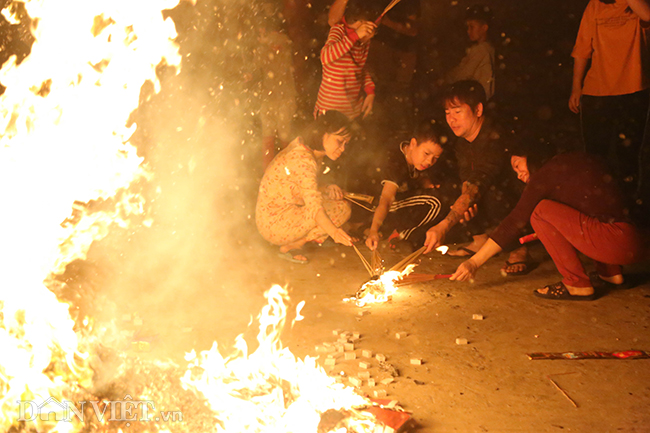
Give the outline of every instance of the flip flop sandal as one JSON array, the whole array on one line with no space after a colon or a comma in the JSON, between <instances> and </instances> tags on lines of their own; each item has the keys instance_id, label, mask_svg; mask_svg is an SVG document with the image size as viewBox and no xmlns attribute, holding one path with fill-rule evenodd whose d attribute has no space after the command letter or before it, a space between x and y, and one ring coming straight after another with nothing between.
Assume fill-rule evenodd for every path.
<instances>
[{"instance_id":1,"label":"flip flop sandal","mask_svg":"<svg viewBox=\"0 0 650 433\"><path fill-rule=\"evenodd\" d=\"M562 282L559 282L554 284L545 286L548 289L546 293L541 293L537 290L534 290L533 294L538 297L547 299L556 300L586 301L591 301L597 298L596 293L587 296L571 295L567 288Z\"/></svg>"},{"instance_id":2,"label":"flip flop sandal","mask_svg":"<svg viewBox=\"0 0 650 433\"><path fill-rule=\"evenodd\" d=\"M277 255L284 260L297 264L308 264L310 260L304 260L296 259L293 254L289 251L284 253L280 252L279 251Z\"/></svg>"}]
</instances>

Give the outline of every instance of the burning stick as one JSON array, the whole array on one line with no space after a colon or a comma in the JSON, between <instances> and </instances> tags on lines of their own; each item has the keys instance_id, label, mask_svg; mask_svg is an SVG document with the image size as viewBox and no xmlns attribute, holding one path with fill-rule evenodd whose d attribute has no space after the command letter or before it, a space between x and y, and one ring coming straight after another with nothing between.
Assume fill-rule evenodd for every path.
<instances>
[{"instance_id":1,"label":"burning stick","mask_svg":"<svg viewBox=\"0 0 650 433\"><path fill-rule=\"evenodd\" d=\"M403 272L409 264L413 263L416 260L423 254L426 249L426 245L422 247L405 258L389 269L392 271Z\"/></svg>"},{"instance_id":2,"label":"burning stick","mask_svg":"<svg viewBox=\"0 0 650 433\"><path fill-rule=\"evenodd\" d=\"M412 273L401 278L394 283L396 287L435 280L440 279L448 279L453 274L436 274L434 275L430 274Z\"/></svg>"},{"instance_id":3,"label":"burning stick","mask_svg":"<svg viewBox=\"0 0 650 433\"><path fill-rule=\"evenodd\" d=\"M353 247L355 251L358 255L364 265L364 266L369 273L371 277L375 275L374 274L370 264L365 258L354 244L352 244Z\"/></svg>"}]
</instances>

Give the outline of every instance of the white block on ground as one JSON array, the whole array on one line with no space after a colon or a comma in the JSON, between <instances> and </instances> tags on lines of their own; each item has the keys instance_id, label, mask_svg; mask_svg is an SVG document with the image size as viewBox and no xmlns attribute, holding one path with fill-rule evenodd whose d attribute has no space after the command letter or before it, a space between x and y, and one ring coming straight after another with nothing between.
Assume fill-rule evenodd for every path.
<instances>
[{"instance_id":1,"label":"white block on ground","mask_svg":"<svg viewBox=\"0 0 650 433\"><path fill-rule=\"evenodd\" d=\"M350 377L349 380L352 385L358 387L362 385L362 379L354 377Z\"/></svg>"}]
</instances>

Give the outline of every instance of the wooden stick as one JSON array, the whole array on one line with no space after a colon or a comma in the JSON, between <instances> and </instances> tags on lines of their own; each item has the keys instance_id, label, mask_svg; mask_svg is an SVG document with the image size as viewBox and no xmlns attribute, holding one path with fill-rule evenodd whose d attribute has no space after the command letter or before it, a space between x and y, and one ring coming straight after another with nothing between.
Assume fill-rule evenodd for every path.
<instances>
[{"instance_id":1,"label":"wooden stick","mask_svg":"<svg viewBox=\"0 0 650 433\"><path fill-rule=\"evenodd\" d=\"M382 13L379 18L381 19L383 16L397 4L402 0L392 0Z\"/></svg>"},{"instance_id":2,"label":"wooden stick","mask_svg":"<svg viewBox=\"0 0 650 433\"><path fill-rule=\"evenodd\" d=\"M383 265L382 260L377 248L372 252L371 261L371 266L375 274L381 274L381 273L383 269Z\"/></svg>"},{"instance_id":3,"label":"wooden stick","mask_svg":"<svg viewBox=\"0 0 650 433\"><path fill-rule=\"evenodd\" d=\"M374 276L373 270L372 270L370 265L365 258L354 244L352 244L353 247L356 252L360 258L366 269L369 273L371 277Z\"/></svg>"},{"instance_id":4,"label":"wooden stick","mask_svg":"<svg viewBox=\"0 0 650 433\"><path fill-rule=\"evenodd\" d=\"M549 380L555 387L558 390L571 402L574 407L578 408L578 406L576 402L557 384L554 380L547 376L547 377Z\"/></svg>"},{"instance_id":5,"label":"wooden stick","mask_svg":"<svg viewBox=\"0 0 650 433\"><path fill-rule=\"evenodd\" d=\"M426 246L421 247L421 248L405 258L389 269L392 271L402 272L406 267L413 262L423 254L426 249Z\"/></svg>"},{"instance_id":6,"label":"wooden stick","mask_svg":"<svg viewBox=\"0 0 650 433\"><path fill-rule=\"evenodd\" d=\"M371 200L370 202L363 198L356 198L356 193L354 197L350 194L344 194L344 199L371 212L373 212L376 210L376 206L373 206Z\"/></svg>"},{"instance_id":7,"label":"wooden stick","mask_svg":"<svg viewBox=\"0 0 650 433\"><path fill-rule=\"evenodd\" d=\"M398 287L400 286L407 285L435 280L440 279L448 279L452 274L435 274L437 275L428 274L414 273L403 277L402 279L395 281L394 285Z\"/></svg>"},{"instance_id":8,"label":"wooden stick","mask_svg":"<svg viewBox=\"0 0 650 433\"><path fill-rule=\"evenodd\" d=\"M372 203L375 197L368 195L349 192L345 192L343 196L347 199L357 200L369 203Z\"/></svg>"}]
</instances>

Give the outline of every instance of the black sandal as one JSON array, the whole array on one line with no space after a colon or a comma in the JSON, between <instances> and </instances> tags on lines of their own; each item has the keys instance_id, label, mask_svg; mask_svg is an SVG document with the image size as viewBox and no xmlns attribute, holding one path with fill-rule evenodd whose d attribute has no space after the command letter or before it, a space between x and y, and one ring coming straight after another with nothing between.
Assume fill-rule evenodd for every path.
<instances>
[{"instance_id":1,"label":"black sandal","mask_svg":"<svg viewBox=\"0 0 650 433\"><path fill-rule=\"evenodd\" d=\"M545 286L544 288L548 288L546 293L540 293L537 289L532 293L537 297L554 300L561 300L584 301L590 301L594 300L598 297L595 292L590 295L572 295L561 281L557 283Z\"/></svg>"}]
</instances>

